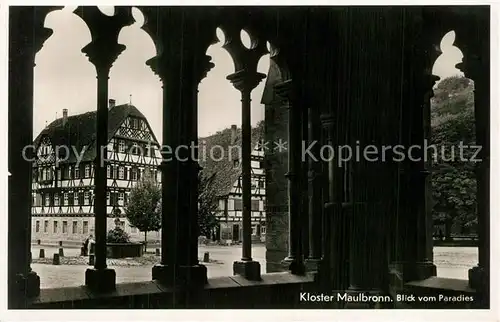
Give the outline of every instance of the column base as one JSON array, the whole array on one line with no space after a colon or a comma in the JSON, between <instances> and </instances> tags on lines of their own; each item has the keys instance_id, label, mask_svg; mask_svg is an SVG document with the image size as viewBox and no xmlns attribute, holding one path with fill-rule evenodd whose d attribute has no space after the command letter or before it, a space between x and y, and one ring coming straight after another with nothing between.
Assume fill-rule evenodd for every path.
<instances>
[{"instance_id":1,"label":"column base","mask_svg":"<svg viewBox=\"0 0 500 322\"><path fill-rule=\"evenodd\" d=\"M304 275L306 271L306 267L303 262L296 259L287 257L282 261L282 265L286 266L291 273L295 275Z\"/></svg>"},{"instance_id":2,"label":"column base","mask_svg":"<svg viewBox=\"0 0 500 322\"><path fill-rule=\"evenodd\" d=\"M390 273L392 282L398 284L397 286L401 287L407 282L411 281L424 280L430 277L437 275L437 269L435 265L431 262L419 262L415 263L399 262L395 262L390 265Z\"/></svg>"},{"instance_id":3,"label":"column base","mask_svg":"<svg viewBox=\"0 0 500 322\"><path fill-rule=\"evenodd\" d=\"M256 261L235 261L233 264L233 274L236 275L240 275L249 280L255 281L259 281L261 280L261 276L260 263Z\"/></svg>"},{"instance_id":4,"label":"column base","mask_svg":"<svg viewBox=\"0 0 500 322\"><path fill-rule=\"evenodd\" d=\"M189 266L185 266L163 265L159 264L152 267L152 279L157 281L166 286L200 287L202 287L208 283L207 274L207 270L206 266L200 264Z\"/></svg>"},{"instance_id":5,"label":"column base","mask_svg":"<svg viewBox=\"0 0 500 322\"><path fill-rule=\"evenodd\" d=\"M116 274L114 270L109 268L102 269L88 268L85 273L85 284L91 291L103 293L110 292L116 290Z\"/></svg>"},{"instance_id":6,"label":"column base","mask_svg":"<svg viewBox=\"0 0 500 322\"><path fill-rule=\"evenodd\" d=\"M477 266L474 267L468 270L468 276L469 286L473 289L477 290L481 290L485 287L483 287L487 281L486 280L486 273L483 267Z\"/></svg>"},{"instance_id":7,"label":"column base","mask_svg":"<svg viewBox=\"0 0 500 322\"><path fill-rule=\"evenodd\" d=\"M40 295L40 278L35 271L29 271L26 276L21 274L17 275L17 283L19 292L23 296L27 298L32 298L36 297Z\"/></svg>"},{"instance_id":8,"label":"column base","mask_svg":"<svg viewBox=\"0 0 500 322\"><path fill-rule=\"evenodd\" d=\"M306 271L311 272L317 272L319 269L321 261L321 259L315 258L309 258L305 260L305 267Z\"/></svg>"}]
</instances>

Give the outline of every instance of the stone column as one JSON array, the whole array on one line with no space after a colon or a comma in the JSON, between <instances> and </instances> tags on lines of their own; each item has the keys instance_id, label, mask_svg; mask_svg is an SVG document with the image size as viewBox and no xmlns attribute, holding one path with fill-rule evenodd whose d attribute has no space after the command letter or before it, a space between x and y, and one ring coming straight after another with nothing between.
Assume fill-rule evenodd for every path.
<instances>
[{"instance_id":1,"label":"stone column","mask_svg":"<svg viewBox=\"0 0 500 322\"><path fill-rule=\"evenodd\" d=\"M309 235L309 254L306 262L309 269L315 270L322 255L322 214L323 210L322 201L321 162L310 158L306 161L309 169L308 173L309 193L308 203ZM318 114L314 107L309 107L309 138L307 142L314 145L311 149L311 153L318 158L320 150L321 132L321 126Z\"/></svg>"},{"instance_id":2,"label":"stone column","mask_svg":"<svg viewBox=\"0 0 500 322\"><path fill-rule=\"evenodd\" d=\"M251 237L252 232L251 221L251 150L252 146L251 135L251 92L260 82L265 76L265 74L241 70L228 76L227 79L230 80L234 87L241 92L242 112L242 166L243 218L243 237L242 256L241 261L234 262L233 267L234 274L242 275L251 280L260 280L260 263L252 260L251 251L252 244Z\"/></svg>"},{"instance_id":3,"label":"stone column","mask_svg":"<svg viewBox=\"0 0 500 322\"><path fill-rule=\"evenodd\" d=\"M108 89L109 73L113 64L126 47L117 42L120 30L133 22L129 9L123 8L119 9L115 15L111 17L106 16L96 7L80 7L75 12L85 21L91 31L92 41L81 50L95 67L97 74L97 107L96 130L96 156L94 162L94 182L95 241L95 267L87 269L85 273L85 285L94 291L107 292L115 290L116 286L116 274L114 270L107 267L106 261L107 253L107 210L106 201L107 179L106 175L108 134Z\"/></svg>"},{"instance_id":4,"label":"stone column","mask_svg":"<svg viewBox=\"0 0 500 322\"><path fill-rule=\"evenodd\" d=\"M412 34L416 43L407 45L404 53L407 57L403 77L403 92L404 102L401 106L400 113L400 143L407 153L405 159L398 162L399 182L399 199L396 224L394 257L391 264L393 280L399 289L407 282L413 280L422 280L436 275L436 267L433 263L432 252L432 218L431 209L428 205L431 186L429 166L432 160L427 156L425 140L430 140L430 99L433 93L432 88L438 77L431 75L432 65L436 57L425 50L426 40L420 32L419 26L414 26Z\"/></svg>"},{"instance_id":5,"label":"stone column","mask_svg":"<svg viewBox=\"0 0 500 322\"><path fill-rule=\"evenodd\" d=\"M200 64L194 52L187 52L180 49L183 60L178 60L170 53L158 56L147 62L151 67L161 78L163 85L163 142L162 153L163 159L161 164L162 174L162 214L161 263L152 267L152 278L159 281L165 285L201 286L207 283L207 270L205 266L199 264L197 242L199 233L198 220L198 173L200 169L197 160L197 151L191 152L197 144L197 106L198 84L213 64Z\"/></svg>"},{"instance_id":6,"label":"stone column","mask_svg":"<svg viewBox=\"0 0 500 322\"><path fill-rule=\"evenodd\" d=\"M290 271L294 274L303 274L305 270L302 245L302 219L301 212L302 208L300 182L301 184L301 139L302 125L301 120L302 114L301 107L294 102L292 80L288 80L274 86L277 94L283 99L288 101L288 172L285 176L289 179L288 188L289 233L288 245L289 249L287 258L284 259L284 264L288 265Z\"/></svg>"},{"instance_id":7,"label":"stone column","mask_svg":"<svg viewBox=\"0 0 500 322\"><path fill-rule=\"evenodd\" d=\"M33 142L33 90L35 58L36 53L42 48L44 41L50 37L53 31L42 27L46 14L56 8L46 7L42 9L33 7L10 7L9 12L9 36L8 121L8 237L8 306L11 310L25 307L26 299L38 296L40 292L40 278L30 267L31 236L32 162L36 154L31 146Z\"/></svg>"},{"instance_id":8,"label":"stone column","mask_svg":"<svg viewBox=\"0 0 500 322\"><path fill-rule=\"evenodd\" d=\"M470 287L478 291L477 305L482 308L488 308L490 304L490 202L490 107L490 67L489 29L489 24L485 18L484 25L476 25L473 32L465 39L467 43L459 48L465 47L464 54L463 70L466 76L474 81L474 108L476 140L476 146L482 147L476 157L477 213L477 231L479 239L478 248L478 264L469 270L468 274Z\"/></svg>"}]
</instances>

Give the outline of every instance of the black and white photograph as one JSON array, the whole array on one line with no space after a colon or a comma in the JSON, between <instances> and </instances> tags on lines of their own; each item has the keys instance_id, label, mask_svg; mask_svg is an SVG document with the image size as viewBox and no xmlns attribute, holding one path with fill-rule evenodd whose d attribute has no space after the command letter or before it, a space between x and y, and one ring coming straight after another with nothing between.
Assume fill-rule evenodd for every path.
<instances>
[{"instance_id":1,"label":"black and white photograph","mask_svg":"<svg viewBox=\"0 0 500 322\"><path fill-rule=\"evenodd\" d=\"M363 319L372 319L377 312L416 310L416 314L452 309L458 317L489 313L476 320L495 321L498 284L493 263L499 244L490 215L490 187L492 171L490 127L496 124L490 112L498 90L493 62L498 60L497 10L490 4L409 5L288 5L139 5L10 5L4 6L5 27L2 36L5 71L5 118L3 198L7 311L38 312L73 310L168 310L196 312L245 309L261 312L252 319L274 319L271 310L306 312L322 311L325 317L363 309ZM207 320L200 312L195 319Z\"/></svg>"}]
</instances>

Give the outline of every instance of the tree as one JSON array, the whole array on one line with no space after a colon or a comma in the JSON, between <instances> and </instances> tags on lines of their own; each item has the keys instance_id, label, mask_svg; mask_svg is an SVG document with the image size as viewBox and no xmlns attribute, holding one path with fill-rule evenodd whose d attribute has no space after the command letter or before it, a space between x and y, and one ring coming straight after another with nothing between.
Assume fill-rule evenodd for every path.
<instances>
[{"instance_id":1,"label":"tree","mask_svg":"<svg viewBox=\"0 0 500 322\"><path fill-rule=\"evenodd\" d=\"M438 156L434 161L432 178L433 194L433 219L444 222L446 226L446 237L450 236L451 225L455 224L461 227L472 228L477 224L476 203L476 190L475 163L471 159L475 153L475 149L465 148L460 152L460 144L466 146L475 145L473 84L467 79L463 77L451 77L444 80L436 87L431 112L433 118L431 143L438 147Z\"/></svg>"},{"instance_id":2,"label":"tree","mask_svg":"<svg viewBox=\"0 0 500 322\"><path fill-rule=\"evenodd\" d=\"M215 173L210 175L206 175L200 170L198 177L198 219L199 229L200 235L210 237L212 231L218 224L218 220L216 216L216 212L218 209L218 199L216 193L216 189L214 189Z\"/></svg>"},{"instance_id":3,"label":"tree","mask_svg":"<svg viewBox=\"0 0 500 322\"><path fill-rule=\"evenodd\" d=\"M136 186L132 188L128 200L128 204L125 208L125 214L131 225L144 233L145 249L147 246L147 235L148 231L158 231L161 227L161 189L149 172L150 171L145 171L143 177L138 182Z\"/></svg>"}]
</instances>

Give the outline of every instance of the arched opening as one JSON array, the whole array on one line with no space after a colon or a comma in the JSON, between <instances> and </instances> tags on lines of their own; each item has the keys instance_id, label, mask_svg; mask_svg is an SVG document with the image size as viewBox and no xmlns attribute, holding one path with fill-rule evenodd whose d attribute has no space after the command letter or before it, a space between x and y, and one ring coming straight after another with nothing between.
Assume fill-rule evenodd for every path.
<instances>
[{"instance_id":1,"label":"arched opening","mask_svg":"<svg viewBox=\"0 0 500 322\"><path fill-rule=\"evenodd\" d=\"M219 41L208 48L207 52L215 66L200 83L198 99L198 120L200 155L200 164L203 168L199 194L204 196L200 203L199 212L204 214L211 204L216 208L216 223L210 227L202 227L203 237L216 243L224 245L241 243L243 239L242 213L243 209L242 194L241 144L242 114L241 92L236 89L226 77L235 72L232 56L223 47L227 40L223 29L217 27L216 34ZM265 176L263 166L263 153L260 142L263 138L264 106L261 101L266 83L264 78L251 93L251 125L252 129L251 162L251 177L252 251L252 257L261 264L261 272L265 272L265 248L264 244L266 227L265 222ZM222 262L224 270L219 273L208 265L208 276L232 275L232 263L241 259L241 247L233 247L224 249L225 254L212 259ZM243 47L251 51L256 44L247 31L241 29L240 36ZM258 63L257 72L267 74L269 67L269 58L266 54ZM219 187L216 195L206 193L214 185ZM199 246L200 253L205 251L204 246Z\"/></svg>"},{"instance_id":2,"label":"arched opening","mask_svg":"<svg viewBox=\"0 0 500 322\"><path fill-rule=\"evenodd\" d=\"M32 234L32 265L41 277L41 288L50 288L82 285L84 268L89 265L91 246L85 242L94 239L94 166L92 158L87 153L92 150L95 134L97 100L96 69L82 52L82 48L92 41L91 35L85 22L74 13L75 7L67 7L46 16L45 25L55 32L36 56L34 106L35 120L34 124L35 144L44 156L59 149L60 163L45 157L47 164L34 167L33 175ZM139 181L152 177L159 190L159 139L162 131L161 114L162 98L159 80L144 62L157 54L152 40L141 28L145 18L139 9L131 8L135 23L122 29L117 42L125 45L126 49L118 58L110 71L108 128L115 130L108 134L107 209L107 230L112 231L116 227L122 229L132 242L143 241L146 234L131 225L126 212L131 190ZM154 248L159 246L151 245L153 253L143 257L149 264L142 263L145 274L138 274L136 270L121 266L131 266L127 261L117 261L107 265L118 270L117 283L133 279L150 280L150 264L158 263L159 257L154 255ZM52 255L59 252L61 242L65 256L60 257L61 267L52 265ZM115 15L116 7L99 7L102 13L110 17ZM159 242L159 233L149 232L148 239ZM86 256L81 256L81 246L86 243ZM43 248L46 258L39 258Z\"/></svg>"},{"instance_id":3,"label":"arched opening","mask_svg":"<svg viewBox=\"0 0 500 322\"><path fill-rule=\"evenodd\" d=\"M465 77L462 71L455 66L462 61L463 55L459 48L454 46L455 32L450 30L442 39L440 45L442 55L437 58L433 68L433 74L440 78L433 88L434 95L431 101L430 117L431 116L430 140L433 147L432 156L432 216L433 222L434 262L437 267L437 275L442 277L468 279L468 269L476 264L478 260L477 236L477 214L475 160L476 149L474 106L474 85L473 81Z\"/></svg>"},{"instance_id":4,"label":"arched opening","mask_svg":"<svg viewBox=\"0 0 500 322\"><path fill-rule=\"evenodd\" d=\"M116 137L110 139L108 146L108 160L110 160L110 202L107 213L114 214L117 210L120 211L119 219L123 222L121 226L133 242L145 242L146 255L153 263L160 258L153 256L156 248L160 248L161 234L159 227L161 220L161 212L159 207L155 208L138 209L136 205L158 203L157 198L161 193L161 175L159 169L161 158L160 150L163 127L162 118L162 90L160 80L146 64L147 60L155 56L157 52L153 40L141 27L145 24L145 18L140 9L132 6L131 11L134 23L123 28L120 32L117 42L126 46L126 50L119 55L110 72L109 89L109 98L114 100L114 108L129 114L123 121L116 133ZM138 186L138 182L154 190L156 194L146 196ZM142 213L146 217L155 220L145 220L136 213ZM112 224L108 230L113 228Z\"/></svg>"}]
</instances>

